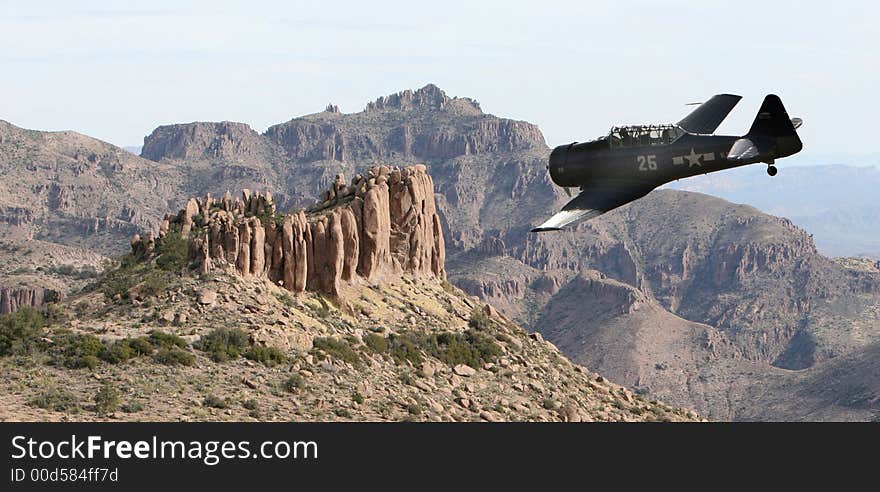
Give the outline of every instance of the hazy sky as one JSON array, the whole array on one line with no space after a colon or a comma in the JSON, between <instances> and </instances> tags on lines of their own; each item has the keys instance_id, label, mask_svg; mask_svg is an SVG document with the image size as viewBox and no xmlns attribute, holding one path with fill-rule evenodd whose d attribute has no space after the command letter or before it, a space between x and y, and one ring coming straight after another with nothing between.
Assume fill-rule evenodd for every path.
<instances>
[{"instance_id":1,"label":"hazy sky","mask_svg":"<svg viewBox=\"0 0 880 492\"><path fill-rule=\"evenodd\" d=\"M259 131L295 116L320 111L329 101L338 104L343 112L357 112L376 97L433 82L451 95L476 98L486 112L539 124L550 146L604 134L613 123L677 122L689 109L683 105L725 91L746 97L718 132L745 133L765 93L778 92L791 115L804 118L805 151L788 162L841 161L880 161L876 124L878 76L880 72L880 7L869 1L669 1L559 2L467 1L413 2L253 1L244 2L157 0L140 2L0 0L0 117L22 127L51 130L71 129L121 145L137 145L158 124L204 120L244 121Z\"/></svg>"}]
</instances>

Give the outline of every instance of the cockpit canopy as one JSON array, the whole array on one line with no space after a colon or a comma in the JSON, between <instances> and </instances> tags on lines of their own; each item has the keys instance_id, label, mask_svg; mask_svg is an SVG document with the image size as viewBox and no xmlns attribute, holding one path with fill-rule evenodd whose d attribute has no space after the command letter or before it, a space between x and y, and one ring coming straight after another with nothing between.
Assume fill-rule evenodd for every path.
<instances>
[{"instance_id":1,"label":"cockpit canopy","mask_svg":"<svg viewBox=\"0 0 880 492\"><path fill-rule=\"evenodd\" d=\"M672 143L686 133L683 129L676 125L638 125L636 126L629 126L613 127L608 136L611 148L631 147L640 146L652 146L667 145Z\"/></svg>"}]
</instances>

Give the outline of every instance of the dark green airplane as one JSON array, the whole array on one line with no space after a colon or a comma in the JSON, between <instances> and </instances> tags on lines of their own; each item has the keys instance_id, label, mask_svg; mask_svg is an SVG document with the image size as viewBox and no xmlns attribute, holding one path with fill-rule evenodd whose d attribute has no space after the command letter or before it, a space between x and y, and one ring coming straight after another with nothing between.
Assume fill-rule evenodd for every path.
<instances>
[{"instance_id":1,"label":"dark green airplane","mask_svg":"<svg viewBox=\"0 0 880 492\"><path fill-rule=\"evenodd\" d=\"M761 162L768 164L767 173L776 176L775 160L795 154L803 148L796 131L803 122L798 118L790 119L779 97L775 95L767 95L749 132L743 136L722 136L712 134L742 97L736 95L723 94L712 97L675 125L653 125L614 127L608 135L589 142L570 144L556 147L550 155L548 169L554 183L566 189L577 187L581 193L564 206L560 211L531 232L555 231L574 223L594 218L622 205L641 198L660 185L679 179Z\"/></svg>"}]
</instances>

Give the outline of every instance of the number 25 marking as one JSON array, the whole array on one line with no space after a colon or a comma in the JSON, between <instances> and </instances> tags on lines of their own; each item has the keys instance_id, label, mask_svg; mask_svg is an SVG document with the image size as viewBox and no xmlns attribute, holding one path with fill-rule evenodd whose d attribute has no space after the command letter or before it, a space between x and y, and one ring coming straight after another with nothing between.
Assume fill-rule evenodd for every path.
<instances>
[{"instance_id":1,"label":"number 25 marking","mask_svg":"<svg viewBox=\"0 0 880 492\"><path fill-rule=\"evenodd\" d=\"M656 155L640 155L636 157L639 165L639 171L657 171Z\"/></svg>"}]
</instances>

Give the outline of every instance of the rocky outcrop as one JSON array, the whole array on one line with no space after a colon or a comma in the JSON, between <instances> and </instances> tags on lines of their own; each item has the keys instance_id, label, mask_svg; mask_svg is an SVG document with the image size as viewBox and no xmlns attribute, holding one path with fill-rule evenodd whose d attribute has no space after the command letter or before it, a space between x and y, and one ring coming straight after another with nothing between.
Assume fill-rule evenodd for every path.
<instances>
[{"instance_id":1,"label":"rocky outcrop","mask_svg":"<svg viewBox=\"0 0 880 492\"><path fill-rule=\"evenodd\" d=\"M365 110L367 112L377 112L391 109L407 111L418 109L424 109L443 110L447 108L451 100L440 88L433 84L427 84L427 85L415 91L408 89L392 95L380 97L374 102L368 103ZM479 104L474 101L466 99L475 109L479 110Z\"/></svg>"},{"instance_id":2,"label":"rocky outcrop","mask_svg":"<svg viewBox=\"0 0 880 492\"><path fill-rule=\"evenodd\" d=\"M0 315L11 313L23 307L29 307L40 308L49 302L55 302L61 299L61 293L51 289L36 287L0 287Z\"/></svg>"},{"instance_id":3,"label":"rocky outcrop","mask_svg":"<svg viewBox=\"0 0 880 492\"><path fill-rule=\"evenodd\" d=\"M209 159L223 159L252 154L258 150L260 145L260 136L246 124L234 122L225 121L216 123L202 122L160 126L144 139L141 156L157 162L163 158L188 160Z\"/></svg>"},{"instance_id":4,"label":"rocky outcrop","mask_svg":"<svg viewBox=\"0 0 880 492\"><path fill-rule=\"evenodd\" d=\"M379 282L387 275L407 274L445 279L445 249L442 229L435 205L432 179L423 164L404 168L383 166L373 167L347 184L341 174L312 209L284 215L277 214L271 193L259 194L244 190L234 201L229 194L217 201L209 195L202 199L190 199L178 215L166 217L159 226L158 238L135 236L132 241L133 253L142 256L147 254L172 231L179 231L181 236L191 240L190 257L203 273L220 268L232 269L246 277L264 277L296 293L307 289L338 296L341 283L358 281Z\"/></svg>"},{"instance_id":5,"label":"rocky outcrop","mask_svg":"<svg viewBox=\"0 0 880 492\"><path fill-rule=\"evenodd\" d=\"M482 112L478 103L468 98L451 98L435 85L429 84L418 90L407 90L380 98L368 104L363 112L339 117L338 108L331 105L322 113L292 120L269 128L264 135L271 143L283 148L289 158L310 161L355 162L365 160L383 160L393 156L413 157L419 159L445 159L468 155L515 151L533 148L545 148L544 138L537 126L526 122L499 118ZM426 118L413 117L413 113L424 115ZM424 119L435 120L426 125Z\"/></svg>"}]
</instances>

